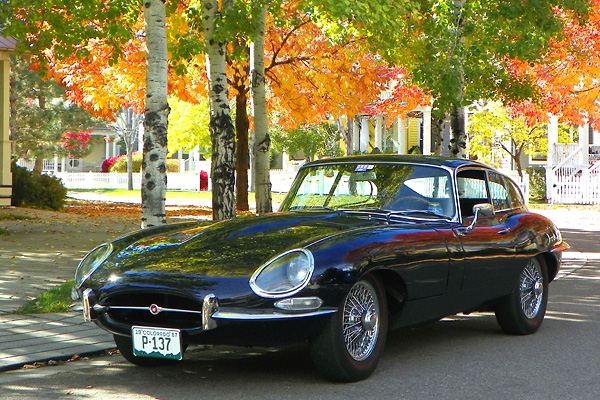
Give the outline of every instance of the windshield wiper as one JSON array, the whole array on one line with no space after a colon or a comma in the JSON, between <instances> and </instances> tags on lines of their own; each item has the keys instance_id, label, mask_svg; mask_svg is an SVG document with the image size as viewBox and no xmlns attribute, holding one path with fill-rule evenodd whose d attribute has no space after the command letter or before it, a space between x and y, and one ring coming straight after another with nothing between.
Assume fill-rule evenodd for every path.
<instances>
[{"instance_id":1,"label":"windshield wiper","mask_svg":"<svg viewBox=\"0 0 600 400\"><path fill-rule=\"evenodd\" d=\"M336 210L343 212L371 212L382 213L386 214L389 213L393 213L394 211L389 210L380 208L370 207L366 207L364 208L339 208Z\"/></svg>"},{"instance_id":2,"label":"windshield wiper","mask_svg":"<svg viewBox=\"0 0 600 400\"><path fill-rule=\"evenodd\" d=\"M323 206L314 205L312 206L293 206L289 208L290 211L295 210L302 210L300 211L309 210L320 210L335 211L335 210L329 207Z\"/></svg>"},{"instance_id":3,"label":"windshield wiper","mask_svg":"<svg viewBox=\"0 0 600 400\"><path fill-rule=\"evenodd\" d=\"M429 216L434 216L440 218L448 218L447 216L428 210L405 210L401 211L397 211L391 212L395 215L405 215L407 216L415 214L423 214Z\"/></svg>"}]
</instances>

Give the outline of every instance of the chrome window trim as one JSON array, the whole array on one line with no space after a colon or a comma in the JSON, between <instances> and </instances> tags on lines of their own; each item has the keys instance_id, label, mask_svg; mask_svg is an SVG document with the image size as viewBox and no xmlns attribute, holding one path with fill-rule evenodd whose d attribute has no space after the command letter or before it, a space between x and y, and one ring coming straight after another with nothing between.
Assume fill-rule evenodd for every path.
<instances>
[{"instance_id":1,"label":"chrome window trim","mask_svg":"<svg viewBox=\"0 0 600 400\"><path fill-rule=\"evenodd\" d=\"M430 221L438 221L442 220L454 223L461 223L462 221L460 214L459 207L458 194L456 186L456 173L462 166L455 167L444 165L438 165L415 161L391 161L373 160L363 161L355 161L341 162L340 164L312 162L308 167L302 166L291 185L290 192L294 185L302 170L307 168L324 166L329 165L338 165L342 164L353 165L369 164L378 165L408 165L441 169L447 172L452 185L452 189L454 209L454 216L442 219L434 218ZM416 221L421 221L427 218L410 217ZM468 167L480 167L478 166L468 165Z\"/></svg>"}]
</instances>

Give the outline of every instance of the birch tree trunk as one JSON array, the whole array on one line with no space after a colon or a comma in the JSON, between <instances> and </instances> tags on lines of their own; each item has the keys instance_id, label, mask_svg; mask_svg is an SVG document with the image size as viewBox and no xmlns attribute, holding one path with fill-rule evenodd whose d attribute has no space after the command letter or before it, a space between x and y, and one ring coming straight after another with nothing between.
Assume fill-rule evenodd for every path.
<instances>
[{"instance_id":1,"label":"birch tree trunk","mask_svg":"<svg viewBox=\"0 0 600 400\"><path fill-rule=\"evenodd\" d=\"M343 129L343 123L340 118L339 125L342 131L345 148L345 155L349 156L353 154L353 130L354 118L346 117L346 129Z\"/></svg>"},{"instance_id":2,"label":"birch tree trunk","mask_svg":"<svg viewBox=\"0 0 600 400\"><path fill-rule=\"evenodd\" d=\"M207 64L209 87L209 95L210 117L209 127L212 145L211 172L212 188L213 220L217 221L235 217L235 134L230 112L226 71L226 43L215 38L215 31L217 20L220 16L217 0L201 0L204 36L207 52ZM223 1L223 8L231 6L231 0Z\"/></svg>"},{"instance_id":3,"label":"birch tree trunk","mask_svg":"<svg viewBox=\"0 0 600 400\"><path fill-rule=\"evenodd\" d=\"M167 95L167 66L166 12L164 0L146 0L144 4L144 16L146 27L146 41L147 51L146 102L144 126L144 138L142 172L142 186L141 190L142 202L142 228L166 224L165 202L167 177L166 172L167 138L167 129L169 109Z\"/></svg>"},{"instance_id":4,"label":"birch tree trunk","mask_svg":"<svg viewBox=\"0 0 600 400\"><path fill-rule=\"evenodd\" d=\"M268 7L267 5L263 5L260 11L258 23L259 27L255 41L251 46L251 76L252 102L254 117L254 143L253 150L255 167L253 176L256 201L256 210L259 215L272 212L271 184L269 175L270 163L270 137L268 133L268 120L266 104L264 55L266 22Z\"/></svg>"},{"instance_id":5,"label":"birch tree trunk","mask_svg":"<svg viewBox=\"0 0 600 400\"><path fill-rule=\"evenodd\" d=\"M432 139L434 146L434 150L433 154L437 156L442 156L443 150L443 140L444 122L444 118L437 118L433 116L431 118L431 131Z\"/></svg>"},{"instance_id":6,"label":"birch tree trunk","mask_svg":"<svg viewBox=\"0 0 600 400\"><path fill-rule=\"evenodd\" d=\"M456 33L455 50L455 69L457 74L458 84L458 92L455 104L452 105L450 113L452 134L449 147L451 157L460 158L466 158L466 149L467 139L466 135L464 107L461 105L464 97L465 83L462 52L464 45L465 39L463 35L464 22L463 13L465 4L465 0L453 0L453 4L455 9L455 27Z\"/></svg>"},{"instance_id":7,"label":"birch tree trunk","mask_svg":"<svg viewBox=\"0 0 600 400\"><path fill-rule=\"evenodd\" d=\"M450 114L451 122L452 140L451 138L449 147L450 151L450 156L456 158L466 158L466 150L467 140L466 136L464 107L457 105L452 105Z\"/></svg>"}]
</instances>

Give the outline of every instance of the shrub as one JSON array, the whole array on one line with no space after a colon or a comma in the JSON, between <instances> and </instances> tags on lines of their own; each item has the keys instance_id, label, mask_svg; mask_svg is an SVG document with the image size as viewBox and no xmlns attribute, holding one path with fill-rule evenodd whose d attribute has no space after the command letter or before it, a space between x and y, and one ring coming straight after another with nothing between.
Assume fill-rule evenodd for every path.
<instances>
[{"instance_id":1,"label":"shrub","mask_svg":"<svg viewBox=\"0 0 600 400\"><path fill-rule=\"evenodd\" d=\"M127 173L127 156L121 156L112 165L109 170L111 172ZM134 153L132 160L132 172L140 172L143 159L142 154ZM180 169L179 166L179 160L175 159L167 159L167 173L178 173Z\"/></svg>"},{"instance_id":2,"label":"shrub","mask_svg":"<svg viewBox=\"0 0 600 400\"><path fill-rule=\"evenodd\" d=\"M540 200L546 200L546 171L544 167L538 166L535 166L527 168L527 172L529 175L529 185L530 197Z\"/></svg>"},{"instance_id":3,"label":"shrub","mask_svg":"<svg viewBox=\"0 0 600 400\"><path fill-rule=\"evenodd\" d=\"M110 172L127 173L127 156L123 155L116 160L109 169ZM134 153L132 156L132 172L140 172L142 163L143 156L139 153Z\"/></svg>"},{"instance_id":4,"label":"shrub","mask_svg":"<svg viewBox=\"0 0 600 400\"><path fill-rule=\"evenodd\" d=\"M167 172L170 173L179 173L180 171L180 164L178 159L167 159Z\"/></svg>"},{"instance_id":5,"label":"shrub","mask_svg":"<svg viewBox=\"0 0 600 400\"><path fill-rule=\"evenodd\" d=\"M124 157L126 158L126 155L120 155L118 156L114 156L107 159L103 161L101 168L103 173L107 173L116 161Z\"/></svg>"},{"instance_id":6,"label":"shrub","mask_svg":"<svg viewBox=\"0 0 600 400\"><path fill-rule=\"evenodd\" d=\"M13 184L11 205L19 207L30 207L54 210L58 210L62 208L64 204L67 190L63 185L60 179L46 175L38 175L31 172L25 168L19 167L14 163L12 164Z\"/></svg>"}]
</instances>

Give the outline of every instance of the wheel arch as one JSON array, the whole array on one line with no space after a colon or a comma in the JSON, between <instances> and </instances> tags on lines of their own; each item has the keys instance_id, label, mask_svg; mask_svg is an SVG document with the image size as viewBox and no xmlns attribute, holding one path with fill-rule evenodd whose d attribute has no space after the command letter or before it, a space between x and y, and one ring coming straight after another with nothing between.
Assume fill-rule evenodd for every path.
<instances>
[{"instance_id":1,"label":"wheel arch","mask_svg":"<svg viewBox=\"0 0 600 400\"><path fill-rule=\"evenodd\" d=\"M396 273L388 269L371 269L362 276L372 275L379 279L383 286L385 292L387 303L388 312L390 315L390 321L394 321L400 314L403 308L406 297L406 285L403 279Z\"/></svg>"},{"instance_id":2,"label":"wheel arch","mask_svg":"<svg viewBox=\"0 0 600 400\"><path fill-rule=\"evenodd\" d=\"M558 273L560 265L559 259L553 254L549 252L541 253L540 256L543 260L545 262L548 274L548 282L553 281L556 277Z\"/></svg>"}]
</instances>

